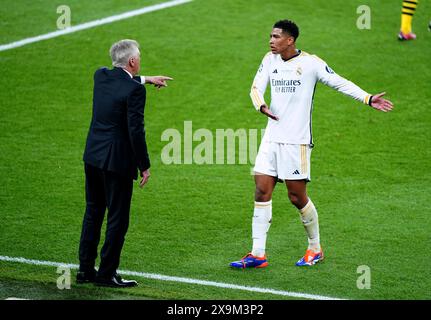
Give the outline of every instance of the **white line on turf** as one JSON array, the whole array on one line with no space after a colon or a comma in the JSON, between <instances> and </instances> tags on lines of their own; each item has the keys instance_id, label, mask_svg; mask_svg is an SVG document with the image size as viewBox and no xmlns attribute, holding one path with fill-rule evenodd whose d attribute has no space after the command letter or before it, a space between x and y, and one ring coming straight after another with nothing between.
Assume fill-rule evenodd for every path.
<instances>
[{"instance_id":1,"label":"white line on turf","mask_svg":"<svg viewBox=\"0 0 431 320\"><path fill-rule=\"evenodd\" d=\"M91 28L125 19L155 11L187 3L194 0L175 0L145 7L120 14L100 19L77 25L64 29L33 37L2 45L0 45L0 51L4 51L23 46L28 44L45 40L64 35Z\"/></svg>"},{"instance_id":2,"label":"white line on turf","mask_svg":"<svg viewBox=\"0 0 431 320\"><path fill-rule=\"evenodd\" d=\"M298 298L320 300L342 300L342 299L333 297L311 294L277 290L269 288L254 287L210 281L188 278L183 277L169 276L158 274L124 270L118 270L119 274L146 278L150 279L183 283L200 285L221 288L246 291L258 293L270 294ZM73 264L36 260L19 257L0 256L0 261L15 262L26 264L35 265L51 266L56 267L60 266L64 267L68 267L72 269L76 269L80 268L77 264Z\"/></svg>"}]
</instances>

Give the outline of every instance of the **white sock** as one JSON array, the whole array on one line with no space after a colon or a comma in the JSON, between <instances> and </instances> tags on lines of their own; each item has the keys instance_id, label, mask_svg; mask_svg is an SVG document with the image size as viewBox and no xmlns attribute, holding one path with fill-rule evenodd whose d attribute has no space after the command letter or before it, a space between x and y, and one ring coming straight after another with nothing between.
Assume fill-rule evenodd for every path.
<instances>
[{"instance_id":1,"label":"white sock","mask_svg":"<svg viewBox=\"0 0 431 320\"><path fill-rule=\"evenodd\" d=\"M272 200L266 202L255 202L254 214L252 221L252 232L253 244L252 255L259 257L263 257L265 254L267 233L270 227L272 219Z\"/></svg>"},{"instance_id":2,"label":"white sock","mask_svg":"<svg viewBox=\"0 0 431 320\"><path fill-rule=\"evenodd\" d=\"M320 240L319 230L318 215L317 211L310 198L306 206L300 210L300 214L301 220L303 224L308 237L308 242L309 244L308 249L312 249L315 253L321 251Z\"/></svg>"}]
</instances>

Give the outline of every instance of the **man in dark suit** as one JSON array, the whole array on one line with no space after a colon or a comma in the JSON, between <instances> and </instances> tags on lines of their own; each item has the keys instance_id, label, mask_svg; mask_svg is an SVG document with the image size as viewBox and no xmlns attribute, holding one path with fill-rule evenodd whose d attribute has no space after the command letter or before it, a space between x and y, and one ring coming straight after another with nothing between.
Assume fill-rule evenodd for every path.
<instances>
[{"instance_id":1,"label":"man in dark suit","mask_svg":"<svg viewBox=\"0 0 431 320\"><path fill-rule=\"evenodd\" d=\"M138 285L136 281L122 279L117 273L121 253L129 223L129 216L133 187L133 181L138 178L138 169L141 177L139 185L143 188L150 176L150 160L148 154L144 126L144 110L146 99L146 91L143 82L151 83L158 87L166 86L166 81L172 79L164 76L148 77L136 77L140 69L140 55L138 42L132 40L122 40L111 46L110 52L114 68L110 70L106 68L98 69L94 75L93 113L83 158L85 163L86 191L86 209L83 222L79 251L80 267L77 276L77 283L95 282L96 286L129 287ZM98 271L95 270L95 263L102 225L106 208L108 212L105 242L101 250L101 259Z\"/></svg>"}]
</instances>

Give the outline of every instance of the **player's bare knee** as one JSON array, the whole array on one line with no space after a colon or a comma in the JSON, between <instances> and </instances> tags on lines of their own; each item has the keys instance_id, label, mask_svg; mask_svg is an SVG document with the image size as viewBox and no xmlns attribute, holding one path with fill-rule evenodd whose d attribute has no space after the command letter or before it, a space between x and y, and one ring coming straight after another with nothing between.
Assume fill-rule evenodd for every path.
<instances>
[{"instance_id":1,"label":"player's bare knee","mask_svg":"<svg viewBox=\"0 0 431 320\"><path fill-rule=\"evenodd\" d=\"M292 204L295 204L298 200L297 194L293 192L289 191L288 193L288 197Z\"/></svg>"},{"instance_id":2,"label":"player's bare knee","mask_svg":"<svg viewBox=\"0 0 431 320\"><path fill-rule=\"evenodd\" d=\"M256 186L255 197L255 201L260 202L266 202L271 200L272 194L267 190L257 187Z\"/></svg>"},{"instance_id":3,"label":"player's bare knee","mask_svg":"<svg viewBox=\"0 0 431 320\"><path fill-rule=\"evenodd\" d=\"M303 207L302 202L303 202L300 195L299 194L295 192L289 191L288 194L289 199L292 204L296 207L298 208L302 208Z\"/></svg>"}]
</instances>

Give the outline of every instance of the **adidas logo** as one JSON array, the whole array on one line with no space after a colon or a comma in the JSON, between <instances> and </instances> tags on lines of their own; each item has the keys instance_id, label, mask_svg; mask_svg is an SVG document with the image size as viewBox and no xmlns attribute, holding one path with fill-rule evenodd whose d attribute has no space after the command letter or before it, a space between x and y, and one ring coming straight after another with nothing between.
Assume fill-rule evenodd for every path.
<instances>
[{"instance_id":1,"label":"adidas logo","mask_svg":"<svg viewBox=\"0 0 431 320\"><path fill-rule=\"evenodd\" d=\"M296 170L292 173L295 175L299 174L298 175L301 173L297 170Z\"/></svg>"},{"instance_id":2,"label":"adidas logo","mask_svg":"<svg viewBox=\"0 0 431 320\"><path fill-rule=\"evenodd\" d=\"M278 73L277 69L276 69L271 73Z\"/></svg>"}]
</instances>

